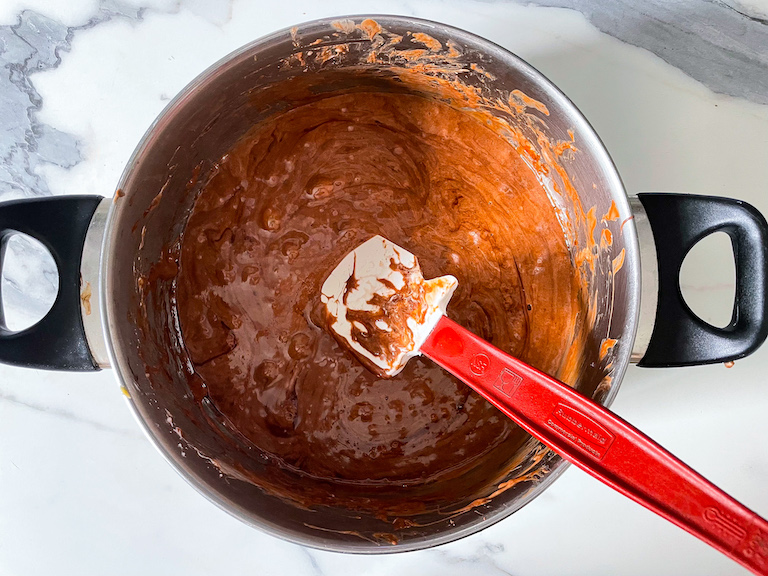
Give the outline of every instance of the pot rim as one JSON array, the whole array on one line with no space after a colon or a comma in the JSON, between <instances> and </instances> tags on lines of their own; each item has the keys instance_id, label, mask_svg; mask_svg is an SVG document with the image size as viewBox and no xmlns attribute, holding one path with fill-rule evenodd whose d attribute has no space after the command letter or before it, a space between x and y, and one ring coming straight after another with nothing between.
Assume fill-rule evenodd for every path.
<instances>
[{"instance_id":1,"label":"pot rim","mask_svg":"<svg viewBox=\"0 0 768 576\"><path fill-rule=\"evenodd\" d=\"M112 273L114 248L116 241L115 222L122 203L111 203L107 217L100 261L100 305L103 331L108 357L120 383L129 393L125 395L132 412L150 441L181 476L208 500L246 524L293 543L327 551L350 552L365 554L396 553L425 549L455 541L478 532L506 518L532 501L564 472L569 463L560 456L553 458L550 470L544 479L522 496L488 513L476 523L420 539L415 539L389 546L372 545L348 545L344 542L329 542L323 538L301 535L271 523L258 521L252 513L224 496L196 476L180 453L169 450L159 438L160 431L152 426L131 394L133 383L130 372L122 360L123 354L114 341L110 327L122 321L116 317L107 295L112 293ZM358 21L370 18L384 25L393 24L439 30L479 50L530 77L563 109L569 112L581 136L586 139L595 161L605 169L611 195L621 213L632 214L624 186L613 161L599 136L573 102L540 72L521 58L505 48L476 34L445 24L421 18L383 14L353 14L312 20L276 31L244 45L215 62L191 81L166 105L141 138L128 161L117 186L121 190L143 156L151 150L153 142L163 130L168 119L190 97L227 69L246 57L290 36L292 31L322 28L330 28L332 22L345 19ZM627 321L621 337L626 344L620 347L614 361L612 385L600 403L609 408L615 398L629 363L632 346L637 332L641 281L640 272L640 250L634 221L629 221L623 231L627 253L623 269L627 276Z\"/></svg>"}]
</instances>

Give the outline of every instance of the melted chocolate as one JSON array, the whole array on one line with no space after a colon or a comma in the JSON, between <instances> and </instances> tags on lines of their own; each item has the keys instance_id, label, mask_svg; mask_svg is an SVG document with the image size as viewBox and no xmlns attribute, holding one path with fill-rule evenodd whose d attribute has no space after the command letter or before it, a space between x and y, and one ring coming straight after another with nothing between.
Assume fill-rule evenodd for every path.
<instances>
[{"instance_id":1,"label":"melted chocolate","mask_svg":"<svg viewBox=\"0 0 768 576\"><path fill-rule=\"evenodd\" d=\"M402 284L401 288L387 278L380 277L375 280L385 288L363 289L368 305L365 309L347 308L343 311L344 321L349 323L349 334L340 333L336 325L340 318L326 307L326 326L342 345L353 353L363 365L379 376L389 377L402 366L402 356L417 349L416 337L409 322L414 322L416 326L424 324L430 309L430 298L433 284L444 285L445 279L438 279L426 283L417 260L411 268L392 258L388 266ZM353 254L355 264L345 284L341 298L345 306L349 305L348 299L351 293L360 290L356 264L360 258L357 251ZM359 350L355 350L355 344L385 364L383 368Z\"/></svg>"},{"instance_id":2,"label":"melted chocolate","mask_svg":"<svg viewBox=\"0 0 768 576\"><path fill-rule=\"evenodd\" d=\"M426 278L452 273L460 282L447 315L497 346L548 373L569 381L566 359L580 358L583 345L577 329L580 310L579 283L556 214L535 174L508 142L475 118L438 102L401 94L361 93L333 96L284 112L256 127L221 160L196 201L183 237L177 284L178 310L184 342L209 398L243 438L273 456L282 465L330 482L391 487L394 494L406 483L417 484L458 477L470 470L490 480L498 478L528 436L470 389L424 358L413 358L398 376L384 380L366 369L328 333L320 291L323 281L345 254L373 235L380 234L416 254Z\"/></svg>"}]
</instances>

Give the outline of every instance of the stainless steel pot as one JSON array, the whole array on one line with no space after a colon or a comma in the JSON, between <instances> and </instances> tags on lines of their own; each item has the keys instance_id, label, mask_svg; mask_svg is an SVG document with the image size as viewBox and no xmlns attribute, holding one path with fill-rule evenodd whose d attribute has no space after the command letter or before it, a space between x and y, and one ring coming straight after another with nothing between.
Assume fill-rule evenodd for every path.
<instances>
[{"instance_id":1,"label":"stainless steel pot","mask_svg":"<svg viewBox=\"0 0 768 576\"><path fill-rule=\"evenodd\" d=\"M461 30L427 21L391 16L356 17L314 21L255 41L208 69L175 97L149 129L129 161L114 198L69 197L0 204L0 239L18 231L37 238L49 248L59 268L60 290L52 310L37 326L12 334L0 319L0 361L25 366L66 370L113 368L139 422L166 459L207 498L243 521L294 542L325 549L366 553L414 550L455 540L503 519L538 495L565 470L566 462L532 439L518 462L487 483L486 489L395 526L387 519L338 506L305 508L260 488L259 479L274 474L287 491L304 489L303 481L268 465L262 455L235 447L218 421L214 406L191 402L188 381L193 375L182 344L171 293L147 290L145 277L182 232L199 184L193 175L203 173L255 124L273 113L338 91L393 90L444 100L446 85L463 85L465 101L453 99L453 105L482 110L517 130L541 156L545 151L536 130L551 142L573 141L578 151L556 160L564 174L550 174L552 200L574 225L570 239L574 251L592 246L594 269L588 276L590 337L578 384L580 391L607 406L612 402L630 360L645 366L669 366L728 361L756 350L768 333L766 318L768 225L755 209L735 200L679 195L652 194L628 199L617 171L600 140L573 104L552 84L525 62L498 46ZM680 293L678 277L683 257L700 238L720 229L733 239L738 284L732 322L721 330L704 323L687 308ZM613 243L602 247L590 244L592 233L582 207L594 207L598 216L613 208L618 212L600 225L612 233ZM579 192L572 198L563 192L567 181ZM611 338L618 342L606 356L604 343ZM470 512L472 501L488 498Z\"/></svg>"}]
</instances>

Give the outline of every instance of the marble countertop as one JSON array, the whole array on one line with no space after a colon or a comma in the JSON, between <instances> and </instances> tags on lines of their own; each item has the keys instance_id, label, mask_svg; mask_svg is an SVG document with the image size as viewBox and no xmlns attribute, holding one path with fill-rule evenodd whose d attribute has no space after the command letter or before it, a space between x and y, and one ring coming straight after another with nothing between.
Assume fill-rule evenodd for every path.
<instances>
[{"instance_id":1,"label":"marble countertop","mask_svg":"<svg viewBox=\"0 0 768 576\"><path fill-rule=\"evenodd\" d=\"M132 418L111 371L89 374L48 373L0 366L0 575L126 574L398 575L510 574L715 575L746 574L743 568L573 467L531 504L500 523L466 539L426 551L377 557L351 556L311 550L275 539L241 524L197 494L155 451ZM606 143L629 192L676 191L739 197L768 214L768 2L764 0L653 0L425 1L391 0L385 11L436 20L461 27L505 46L541 70L576 103ZM384 11L383 4L366 0L261 2L240 0L8 0L0 5L0 200L64 194L111 194L136 143L167 101L202 70L237 47L272 31L318 17ZM728 370L721 365L651 371L630 366L613 409L758 513L768 517L768 345ZM2 291L9 325L20 328L42 315L56 294L56 271L39 248L16 240L8 247ZM704 319L724 325L729 317L735 278L725 235L702 242L685 263L682 281L685 297Z\"/></svg>"}]
</instances>

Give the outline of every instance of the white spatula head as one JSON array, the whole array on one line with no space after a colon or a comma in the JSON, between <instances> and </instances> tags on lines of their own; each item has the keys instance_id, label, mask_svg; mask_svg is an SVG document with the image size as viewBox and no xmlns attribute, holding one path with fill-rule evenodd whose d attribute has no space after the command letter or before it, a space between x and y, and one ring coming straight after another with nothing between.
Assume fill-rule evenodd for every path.
<instances>
[{"instance_id":1,"label":"white spatula head","mask_svg":"<svg viewBox=\"0 0 768 576\"><path fill-rule=\"evenodd\" d=\"M374 236L349 253L328 276L321 289L321 299L326 307L329 329L338 340L358 357L365 366L381 376L391 377L400 372L410 358L419 354L419 349L445 311L448 303L459 282L455 277L448 275L429 280L424 279L416 257L410 252L381 236Z\"/></svg>"}]
</instances>

